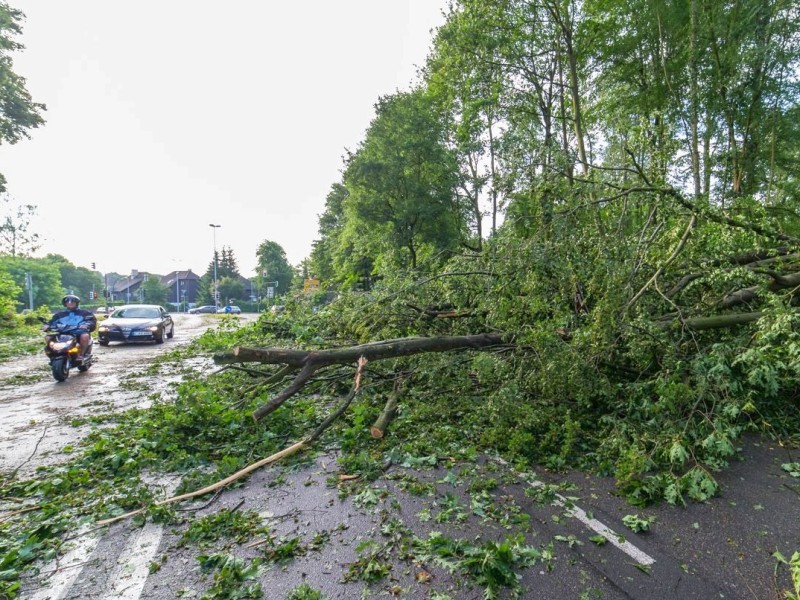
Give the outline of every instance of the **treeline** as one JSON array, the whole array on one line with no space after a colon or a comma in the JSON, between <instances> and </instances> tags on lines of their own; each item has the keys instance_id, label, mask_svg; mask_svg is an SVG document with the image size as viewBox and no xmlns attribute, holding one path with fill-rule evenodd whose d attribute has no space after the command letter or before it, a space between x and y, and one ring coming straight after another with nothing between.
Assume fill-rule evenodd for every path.
<instances>
[{"instance_id":1,"label":"treeline","mask_svg":"<svg viewBox=\"0 0 800 600\"><path fill-rule=\"evenodd\" d=\"M767 224L776 231L793 232L797 228L798 88L798 8L791 2L755 0L724 2L689 0L666 4L649 0L503 1L489 4L476 0L457 0L436 35L418 88L382 97L376 105L376 115L359 147L347 156L342 179L333 184L320 219L320 236L311 255L310 269L321 278L342 283L377 276L394 269L437 270L446 259L462 251L479 252L486 237L493 238L504 220L502 235L528 239L567 227L571 238L600 242L613 239L614 255L639 256L681 235L688 215L706 211L698 227L723 218ZM757 242L743 234L712 249L712 254L735 253ZM756 241L768 246L774 238Z\"/></svg>"},{"instance_id":2,"label":"treeline","mask_svg":"<svg viewBox=\"0 0 800 600\"><path fill-rule=\"evenodd\" d=\"M455 0L435 37L418 86L380 98L364 140L346 158L342 178L331 186L308 268L330 288L369 291L341 298L329 340L359 342L412 335L498 333L518 348L461 362L416 361L418 390L448 395L461 409L475 400L484 408L477 438L521 459L557 465L582 463L616 474L631 499L707 497L716 490L712 473L733 455L740 432L750 427L798 441L800 382L800 320L794 308L800 283L799 108L800 9L796 3L764 0L655 2L651 0L519 1Z\"/></svg>"}]
</instances>

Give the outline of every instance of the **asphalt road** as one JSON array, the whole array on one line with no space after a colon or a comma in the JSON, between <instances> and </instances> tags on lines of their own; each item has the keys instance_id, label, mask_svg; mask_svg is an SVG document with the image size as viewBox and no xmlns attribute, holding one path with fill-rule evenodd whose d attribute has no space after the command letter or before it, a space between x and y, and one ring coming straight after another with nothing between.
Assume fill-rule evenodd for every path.
<instances>
[{"instance_id":1,"label":"asphalt road","mask_svg":"<svg viewBox=\"0 0 800 600\"><path fill-rule=\"evenodd\" d=\"M470 546L522 534L526 544L552 556L519 571L523 598L570 599L709 599L780 600L791 585L785 566L777 568L772 553L778 550L787 557L800 549L800 481L781 468L784 463L800 461L800 451L783 448L760 436L743 438L741 458L718 476L720 496L682 508L663 505L638 510L614 494L614 481L574 472L559 474L540 469L521 474L499 461L484 456L474 463L441 462L433 469L392 466L381 479L364 486L357 481L332 485L339 471L334 455L320 454L303 464L270 466L254 473L241 487L226 490L207 505L208 499L182 507L193 519L225 508L257 512L270 530L270 536L240 544L225 542L203 549L178 544L186 524L164 528L153 523L137 528L130 520L99 529L89 526L71 542L70 553L41 568L39 575L24 581L23 599L145 599L199 598L213 586L213 575L200 570L197 555L221 552L249 561L270 556L267 549L295 537L303 551L285 562L269 563L258 572L264 598L281 599L304 581L329 598L483 599L484 588L461 572L452 572L414 547L436 532ZM57 449L80 432L64 424L72 416L115 405L117 409L146 403L149 392L165 382L153 380L151 388L131 390L122 385L125 369L144 368L153 357L175 344L187 343L208 325L203 316L182 315L176 326L176 338L160 346L99 348L98 361L90 371L58 385L45 377L25 382L14 375L16 367L0 367L0 462L0 469L21 468L20 474L58 456ZM366 555L387 567L387 576L373 582L345 580ZM648 533L634 533L623 524L623 517L633 514L654 520ZM153 480L169 496L177 480ZM346 486L359 486L357 494L342 494ZM544 494L550 484L559 486L557 495ZM386 533L390 525L403 534Z\"/></svg>"}]
</instances>

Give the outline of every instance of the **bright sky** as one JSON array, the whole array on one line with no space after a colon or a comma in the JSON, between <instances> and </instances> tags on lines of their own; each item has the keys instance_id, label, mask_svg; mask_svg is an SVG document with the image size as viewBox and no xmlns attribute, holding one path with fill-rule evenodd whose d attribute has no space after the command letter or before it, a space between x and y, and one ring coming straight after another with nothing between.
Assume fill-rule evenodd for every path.
<instances>
[{"instance_id":1,"label":"bright sky","mask_svg":"<svg viewBox=\"0 0 800 600\"><path fill-rule=\"evenodd\" d=\"M256 263L255 252L262 240L273 240L283 246L292 265L308 257L329 187L340 179L344 149L355 149L369 126L378 96L410 88L431 47L432 29L442 24L446 0L308 0L288 2L249 0L222 3L205 0L141 0L132 3L103 0L7 0L27 15L21 39L27 49L12 55L15 71L26 78L34 101L47 104L46 124L15 146L0 146L0 171L7 177L9 194L18 202L39 207L33 229L46 239L38 254L59 253L80 266L127 274L133 269L163 274L180 268L203 273L212 259L215 230L217 248L231 246L244 276L252 275Z\"/></svg>"}]
</instances>

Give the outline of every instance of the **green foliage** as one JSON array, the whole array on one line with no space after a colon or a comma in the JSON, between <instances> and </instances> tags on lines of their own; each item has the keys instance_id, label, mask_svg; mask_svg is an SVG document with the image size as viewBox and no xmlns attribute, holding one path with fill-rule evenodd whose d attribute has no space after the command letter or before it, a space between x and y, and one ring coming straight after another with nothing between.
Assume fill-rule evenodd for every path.
<instances>
[{"instance_id":1,"label":"green foliage","mask_svg":"<svg viewBox=\"0 0 800 600\"><path fill-rule=\"evenodd\" d=\"M371 583L381 580L388 576L392 569L392 565L387 552L388 548L384 545L379 545L372 541L368 540L359 544L356 548L356 552L360 554L359 558L348 566L348 570L345 574L344 581L354 581L359 580Z\"/></svg>"},{"instance_id":2,"label":"green foliage","mask_svg":"<svg viewBox=\"0 0 800 600\"><path fill-rule=\"evenodd\" d=\"M141 287L143 295L143 299L145 303L154 304L164 304L168 302L169 288L161 283L158 277L149 276L143 283Z\"/></svg>"},{"instance_id":3,"label":"green foliage","mask_svg":"<svg viewBox=\"0 0 800 600\"><path fill-rule=\"evenodd\" d=\"M23 139L29 137L29 130L40 126L44 121L41 115L45 108L44 104L34 103L27 89L25 79L14 71L11 53L22 50L24 46L15 39L22 31L21 25L25 14L3 3L0 7L0 82L0 107L0 144L14 144ZM4 191L5 179L0 176L0 191Z\"/></svg>"},{"instance_id":4,"label":"green foliage","mask_svg":"<svg viewBox=\"0 0 800 600\"><path fill-rule=\"evenodd\" d=\"M368 257L377 272L385 275L397 266L414 269L440 252L454 249L461 236L459 214L451 199L456 183L454 158L442 142L442 127L429 109L424 95L413 92L381 98L376 107L377 115L358 151L349 157L343 180L349 194L342 202L344 220L339 235L337 260L340 277L347 273L359 274L361 260Z\"/></svg>"},{"instance_id":5,"label":"green foliage","mask_svg":"<svg viewBox=\"0 0 800 600\"><path fill-rule=\"evenodd\" d=\"M654 520L652 517L642 518L637 514L624 516L622 520L624 525L636 533L649 531L650 525Z\"/></svg>"},{"instance_id":6,"label":"green foliage","mask_svg":"<svg viewBox=\"0 0 800 600\"><path fill-rule=\"evenodd\" d=\"M284 600L324 600L325 596L319 591L314 589L308 583L304 583L290 591Z\"/></svg>"},{"instance_id":7,"label":"green foliage","mask_svg":"<svg viewBox=\"0 0 800 600\"><path fill-rule=\"evenodd\" d=\"M5 331L14 328L17 323L16 315L17 299L23 290L17 285L10 274L0 268L0 329Z\"/></svg>"},{"instance_id":8,"label":"green foliage","mask_svg":"<svg viewBox=\"0 0 800 600\"><path fill-rule=\"evenodd\" d=\"M292 282L294 276L294 272L286 257L285 251L280 245L273 241L265 240L259 246L256 252L256 256L258 261L257 270L257 274L261 285L259 286L262 290L262 296L266 295L267 282L272 282L277 281L278 283L275 293L281 295L285 294L290 290Z\"/></svg>"},{"instance_id":9,"label":"green foliage","mask_svg":"<svg viewBox=\"0 0 800 600\"><path fill-rule=\"evenodd\" d=\"M777 560L778 564L783 564L788 566L792 583L795 592L786 591L786 600L800 600L800 551L793 552L791 559L787 560L782 553L776 551L771 555Z\"/></svg>"},{"instance_id":10,"label":"green foliage","mask_svg":"<svg viewBox=\"0 0 800 600\"><path fill-rule=\"evenodd\" d=\"M261 586L257 579L259 572L259 565L254 561L249 564L244 560L228 554L199 555L197 559L203 572L213 572L213 586L201 596L201 600L238 600L248 598L262 598L263 594Z\"/></svg>"},{"instance_id":11,"label":"green foliage","mask_svg":"<svg viewBox=\"0 0 800 600\"><path fill-rule=\"evenodd\" d=\"M517 570L539 563L545 564L548 568L553 556L552 546L541 550L524 544L524 540L521 536L508 538L501 542L487 541L482 544L473 544L460 540L448 538L437 532L432 532L427 539L414 538L414 546L418 560L436 564L453 572L458 571L463 573L476 584L485 588L485 599L498 598L503 589L509 589L515 597L520 597L522 592L519 586Z\"/></svg>"},{"instance_id":12,"label":"green foliage","mask_svg":"<svg viewBox=\"0 0 800 600\"><path fill-rule=\"evenodd\" d=\"M206 547L221 539L228 539L241 544L254 535L268 533L268 529L261 525L261 519L257 513L252 511L245 513L225 509L203 517L192 522L179 541L179 545L185 545L189 543L195 544L201 547Z\"/></svg>"},{"instance_id":13,"label":"green foliage","mask_svg":"<svg viewBox=\"0 0 800 600\"><path fill-rule=\"evenodd\" d=\"M61 308L61 299L65 292L61 282L61 276L58 266L47 259L41 259L0 256L0 272L5 272L11 277L20 291L15 299L18 306L29 307L29 295L26 285L26 273L30 275L33 286L33 307L38 308L42 306L48 306L52 308Z\"/></svg>"},{"instance_id":14,"label":"green foliage","mask_svg":"<svg viewBox=\"0 0 800 600\"><path fill-rule=\"evenodd\" d=\"M233 303L238 300L244 299L245 293L245 287L242 281L237 278L226 276L218 279L218 288L220 295L220 303L223 304Z\"/></svg>"},{"instance_id":15,"label":"green foliage","mask_svg":"<svg viewBox=\"0 0 800 600\"><path fill-rule=\"evenodd\" d=\"M80 296L84 301L88 300L90 291L95 291L99 292L104 289L104 282L99 273L90 270L84 267L77 267L67 259L61 255L49 254L44 258L58 267L61 277L61 281L64 291L70 291Z\"/></svg>"}]
</instances>

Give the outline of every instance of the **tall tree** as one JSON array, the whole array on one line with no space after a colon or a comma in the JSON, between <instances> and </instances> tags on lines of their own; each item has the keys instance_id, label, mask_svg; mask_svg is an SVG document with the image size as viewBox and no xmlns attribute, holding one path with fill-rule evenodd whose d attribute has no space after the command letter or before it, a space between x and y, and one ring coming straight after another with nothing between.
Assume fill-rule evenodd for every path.
<instances>
[{"instance_id":1,"label":"tall tree","mask_svg":"<svg viewBox=\"0 0 800 600\"><path fill-rule=\"evenodd\" d=\"M65 291L71 291L77 294L84 299L88 299L90 291L96 291L100 294L104 287L104 283L100 274L84 267L77 267L63 256L54 254L48 254L44 259L56 265L60 272L62 285Z\"/></svg>"},{"instance_id":2,"label":"tall tree","mask_svg":"<svg viewBox=\"0 0 800 600\"><path fill-rule=\"evenodd\" d=\"M28 307L29 303L30 293L27 282L32 282L33 308L48 306L52 308L58 308L65 291L61 283L60 272L57 265L46 259L25 258L17 257L0 257L0 270L9 274L20 290L17 300L20 307Z\"/></svg>"},{"instance_id":3,"label":"tall tree","mask_svg":"<svg viewBox=\"0 0 800 600\"><path fill-rule=\"evenodd\" d=\"M486 212L491 216L491 233L496 233L500 182L498 166L498 131L505 114L500 100L503 72L499 59L498 42L491 36L497 29L496 8L490 4L471 2L460 12L452 12L446 24L438 30L426 69L426 86L438 109L443 113L446 124L447 142L455 154L460 168L458 192L465 204L470 226L475 233L473 243L476 249L480 249L483 237L483 219Z\"/></svg>"},{"instance_id":4,"label":"tall tree","mask_svg":"<svg viewBox=\"0 0 800 600\"><path fill-rule=\"evenodd\" d=\"M268 240L264 240L259 246L256 252L256 256L258 261L258 274L262 283L261 287L264 289L268 286L265 282L278 282L277 289L277 293L282 294L286 293L290 288L294 275L294 271L288 262L285 251L278 243Z\"/></svg>"},{"instance_id":5,"label":"tall tree","mask_svg":"<svg viewBox=\"0 0 800 600\"><path fill-rule=\"evenodd\" d=\"M334 183L325 200L325 209L322 214L318 216L318 227L319 239L314 241L308 266L310 275L325 281L331 281L336 277L335 264L335 253L344 224L344 203L348 194L346 186L341 183Z\"/></svg>"},{"instance_id":6,"label":"tall tree","mask_svg":"<svg viewBox=\"0 0 800 600\"><path fill-rule=\"evenodd\" d=\"M3 215L0 219L0 252L13 256L28 256L39 248L39 235L31 230L31 220L37 211L34 205L24 205L13 202L9 195L5 194L1 200L3 207Z\"/></svg>"},{"instance_id":7,"label":"tall tree","mask_svg":"<svg viewBox=\"0 0 800 600\"><path fill-rule=\"evenodd\" d=\"M26 87L26 80L14 71L11 54L25 48L14 38L22 33L21 23L24 18L24 14L5 3L0 3L0 143L14 144L24 138L29 138L29 130L38 127L44 123L41 113L46 109L44 104L35 103ZM0 192L5 191L6 178L0 173Z\"/></svg>"},{"instance_id":8,"label":"tall tree","mask_svg":"<svg viewBox=\"0 0 800 600\"><path fill-rule=\"evenodd\" d=\"M217 286L223 277L234 278L240 277L238 270L238 265L232 249L225 245L220 251L216 251L211 260L204 275L202 276L198 292L198 297L204 301L210 303L214 303L213 293L214 289L215 265L216 267Z\"/></svg>"},{"instance_id":9,"label":"tall tree","mask_svg":"<svg viewBox=\"0 0 800 600\"><path fill-rule=\"evenodd\" d=\"M443 126L430 109L430 102L420 90L381 98L376 107L377 114L358 150L349 157L343 180L349 192L344 211L349 222L343 236L357 234L364 243L362 248L389 265L396 264L415 269L423 257L454 250L463 236L464 222L455 195L458 171L454 155L445 147Z\"/></svg>"}]
</instances>

